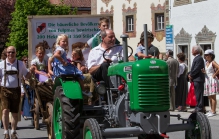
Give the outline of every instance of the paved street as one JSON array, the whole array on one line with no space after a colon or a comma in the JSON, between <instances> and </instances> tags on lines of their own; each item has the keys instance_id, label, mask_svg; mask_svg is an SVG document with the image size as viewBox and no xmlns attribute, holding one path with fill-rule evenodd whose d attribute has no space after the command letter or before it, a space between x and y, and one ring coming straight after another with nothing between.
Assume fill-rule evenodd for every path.
<instances>
[{"instance_id":1,"label":"paved street","mask_svg":"<svg viewBox=\"0 0 219 139\"><path fill-rule=\"evenodd\" d=\"M35 130L32 125L31 127L31 122L30 120L26 120L26 122L23 118L22 121L18 123L18 131L17 129L19 139L47 139L47 135L46 126L41 124L40 127L41 127L40 130ZM219 135L219 115L209 118L211 126L212 132L212 139L217 139ZM179 131L181 132L176 132L168 133L168 134L170 137L170 139L184 139L184 131ZM182 113L176 112L171 112L171 114L182 114L180 115L184 118L190 117L188 116L192 113L188 112L180 112ZM171 118L171 124L181 123L176 118ZM3 129L0 129L0 138L3 138ZM137 139L137 137L131 137L127 139ZM194 109L189 109L189 111L192 111ZM207 110L211 109L208 106ZM216 111L219 112L219 109ZM124 138L122 139L126 139L128 138Z\"/></svg>"}]
</instances>

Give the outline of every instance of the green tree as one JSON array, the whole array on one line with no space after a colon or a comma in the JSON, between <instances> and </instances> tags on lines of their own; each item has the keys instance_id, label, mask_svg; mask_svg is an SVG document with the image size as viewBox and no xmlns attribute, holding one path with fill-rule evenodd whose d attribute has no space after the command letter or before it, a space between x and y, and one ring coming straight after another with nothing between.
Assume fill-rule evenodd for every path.
<instances>
[{"instance_id":1,"label":"green tree","mask_svg":"<svg viewBox=\"0 0 219 139\"><path fill-rule=\"evenodd\" d=\"M11 0L12 1L4 0L0 0L0 51L2 51L5 47L5 45L7 41L7 39L10 33L10 29L8 27L12 17L11 14L14 10L14 6L13 6L15 2Z\"/></svg>"},{"instance_id":2,"label":"green tree","mask_svg":"<svg viewBox=\"0 0 219 139\"><path fill-rule=\"evenodd\" d=\"M7 46L12 45L16 47L17 51L17 57L20 58L25 55L28 55L28 22L27 16L32 15L61 15L76 14L77 10L76 8L72 11L71 12L71 7L62 3L58 5L54 5L49 2L49 0L16 0L15 6L15 10L12 14L12 19L9 25L11 32L8 39Z\"/></svg>"}]
</instances>

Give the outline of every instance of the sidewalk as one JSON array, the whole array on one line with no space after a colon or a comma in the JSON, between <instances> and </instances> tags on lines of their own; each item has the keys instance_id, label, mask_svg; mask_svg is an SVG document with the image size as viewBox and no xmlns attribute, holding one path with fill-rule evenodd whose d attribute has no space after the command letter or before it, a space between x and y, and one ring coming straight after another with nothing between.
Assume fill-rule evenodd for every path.
<instances>
[{"instance_id":1,"label":"sidewalk","mask_svg":"<svg viewBox=\"0 0 219 139\"><path fill-rule=\"evenodd\" d=\"M186 112L178 112L178 110L173 111L175 112L170 112L170 114L175 115L180 114L182 118L188 118L192 113L191 112L195 109L193 108L187 107L188 111ZM217 115L212 117L207 117L210 119L212 119L219 120L219 106L218 104L216 109ZM207 113L210 109L209 105L207 108L206 106L206 108ZM218 102L219 104L219 99Z\"/></svg>"}]
</instances>

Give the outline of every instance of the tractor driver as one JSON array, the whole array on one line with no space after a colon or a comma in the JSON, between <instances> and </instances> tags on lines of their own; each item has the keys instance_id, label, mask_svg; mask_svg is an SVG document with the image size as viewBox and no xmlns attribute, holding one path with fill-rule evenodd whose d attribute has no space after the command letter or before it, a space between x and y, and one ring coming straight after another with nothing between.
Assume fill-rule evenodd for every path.
<instances>
[{"instance_id":1,"label":"tractor driver","mask_svg":"<svg viewBox=\"0 0 219 139\"><path fill-rule=\"evenodd\" d=\"M89 54L88 61L88 68L89 72L96 81L104 81L106 85L106 87L112 87L112 84L108 75L107 77L108 69L108 68L111 62L118 62L116 54L121 52L122 50L122 46L118 46L111 49L107 52L105 54L105 58L106 56L108 60L107 61L103 58L103 54L106 49L115 45L115 41L116 39L113 30L109 29L106 29L102 31L101 32L102 43L101 43L96 47L91 50ZM130 55L129 60L130 61L134 61L134 57Z\"/></svg>"},{"instance_id":2,"label":"tractor driver","mask_svg":"<svg viewBox=\"0 0 219 139\"><path fill-rule=\"evenodd\" d=\"M154 39L154 34L153 36L152 32L147 31L148 43L147 41L148 47L148 56L150 56L153 58L159 58L159 53L160 55L159 49L152 44L152 43ZM142 32L140 37L140 41L136 51L137 52L135 56L139 57L138 58L138 60L142 59L146 57L148 57L145 54L144 38L144 32Z\"/></svg>"}]
</instances>

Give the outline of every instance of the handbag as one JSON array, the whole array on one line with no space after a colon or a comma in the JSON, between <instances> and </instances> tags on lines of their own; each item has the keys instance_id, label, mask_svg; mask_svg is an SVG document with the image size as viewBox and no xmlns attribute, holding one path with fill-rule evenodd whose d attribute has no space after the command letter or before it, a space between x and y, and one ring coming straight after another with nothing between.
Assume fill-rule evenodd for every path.
<instances>
[{"instance_id":1,"label":"handbag","mask_svg":"<svg viewBox=\"0 0 219 139\"><path fill-rule=\"evenodd\" d=\"M194 89L194 84L192 81L191 83L188 94L186 101L186 104L190 106L196 106L197 102L196 101L195 91L194 93L195 90Z\"/></svg>"}]
</instances>

